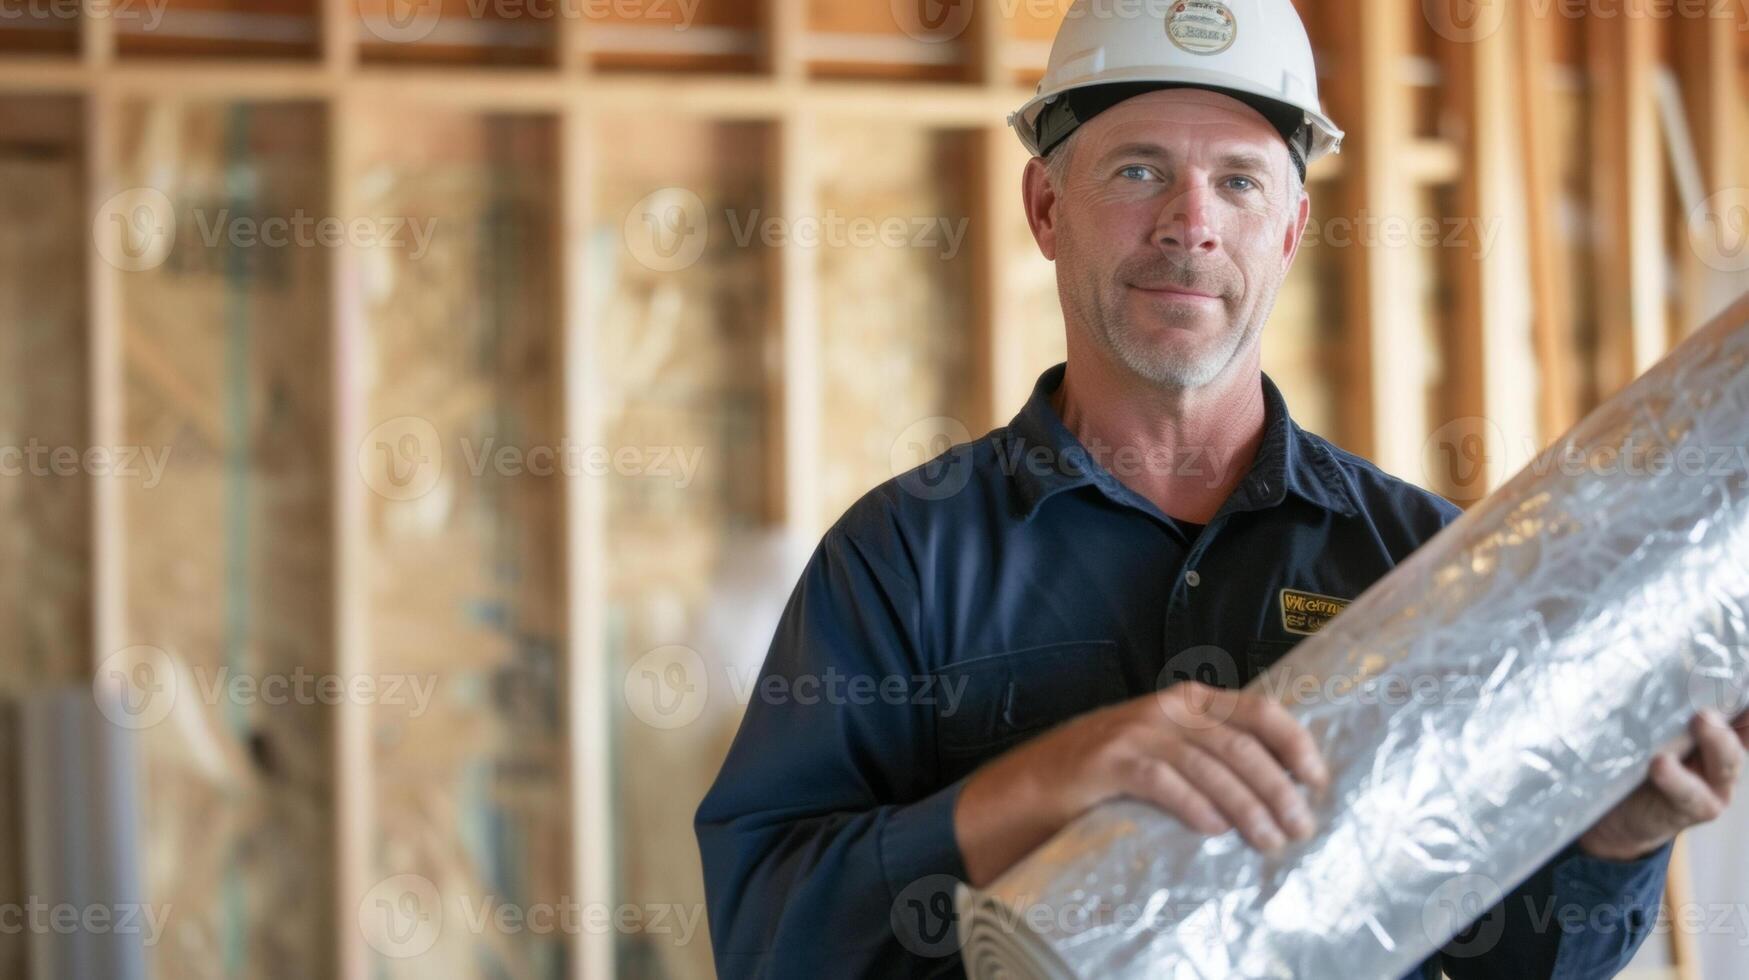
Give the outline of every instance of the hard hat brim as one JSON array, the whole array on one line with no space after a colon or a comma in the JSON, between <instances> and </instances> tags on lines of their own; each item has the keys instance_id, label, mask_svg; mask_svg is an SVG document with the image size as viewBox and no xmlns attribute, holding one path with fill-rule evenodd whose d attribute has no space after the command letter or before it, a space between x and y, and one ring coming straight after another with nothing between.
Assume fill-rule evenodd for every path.
<instances>
[{"instance_id":1,"label":"hard hat brim","mask_svg":"<svg viewBox=\"0 0 1749 980\"><path fill-rule=\"evenodd\" d=\"M1235 97L1253 106L1279 129L1278 119L1284 119L1290 114L1298 114L1311 132L1306 154L1307 164L1328 153L1338 152L1344 133L1324 114L1282 99L1278 93L1264 90L1245 78L1217 71L1180 68L1164 73L1150 69L1142 68L1129 71L1106 71L1098 78L1037 94L1008 119L1027 150L1035 155L1042 155L1074 129L1051 134L1050 145L1041 146L1038 124L1046 105L1077 93L1112 86L1136 94L1153 89L1192 87L1208 89Z\"/></svg>"},{"instance_id":2,"label":"hard hat brim","mask_svg":"<svg viewBox=\"0 0 1749 980\"><path fill-rule=\"evenodd\" d=\"M1152 92L1180 88L1190 88L1217 93L1245 104L1256 112L1279 133L1297 155L1303 154L1302 133L1306 126L1303 110L1283 102L1232 89L1176 83L1133 82L1129 83L1113 83L1070 90L1043 105L1033 125L1039 155L1046 155L1074 131L1097 115L1125 100Z\"/></svg>"}]
</instances>

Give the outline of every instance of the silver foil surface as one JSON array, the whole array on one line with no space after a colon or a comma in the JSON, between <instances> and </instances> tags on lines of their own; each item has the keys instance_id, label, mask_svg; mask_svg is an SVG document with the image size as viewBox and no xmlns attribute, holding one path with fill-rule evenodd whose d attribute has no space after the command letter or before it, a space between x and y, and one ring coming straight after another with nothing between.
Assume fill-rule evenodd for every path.
<instances>
[{"instance_id":1,"label":"silver foil surface","mask_svg":"<svg viewBox=\"0 0 1749 980\"><path fill-rule=\"evenodd\" d=\"M1398 978L1446 944L1641 783L1656 750L1685 744L1687 724L1702 707L1734 715L1749 704L1749 299L1745 298L1592 414L1250 685L1279 701L1310 729L1331 769L1331 788L1310 802L1318 827L1315 836L1266 856L1243 843L1236 831L1208 838L1138 800L1114 801L1088 812L981 892L959 889L961 955L974 978ZM1487 943L1486 921L1464 943Z\"/></svg>"}]
</instances>

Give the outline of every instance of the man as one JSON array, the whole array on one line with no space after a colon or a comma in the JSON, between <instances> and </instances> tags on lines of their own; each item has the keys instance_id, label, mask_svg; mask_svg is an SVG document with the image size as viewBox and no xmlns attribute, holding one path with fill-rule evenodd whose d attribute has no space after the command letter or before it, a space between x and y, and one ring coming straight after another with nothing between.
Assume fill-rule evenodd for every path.
<instances>
[{"instance_id":1,"label":"man","mask_svg":"<svg viewBox=\"0 0 1749 980\"><path fill-rule=\"evenodd\" d=\"M1322 599L1325 620L1459 515L1457 509L1300 429L1259 364L1262 329L1309 220L1303 168L1342 136L1318 111L1309 45L1288 0L1174 2L1163 27L1068 14L1040 94L1015 120L1034 157L1023 172L1024 205L1040 250L1055 262L1068 339L1067 363L1046 371L1012 424L869 492L827 532L790 599L767 658L759 692L799 691L796 681L839 677L839 697L755 696L719 777L697 813L716 959L722 976L957 976L946 893L955 878L983 886L1088 808L1121 795L1150 801L1202 834L1238 833L1250 846L1274 850L1313 833L1302 790L1327 783L1326 764L1307 733L1280 705L1238 689L1321 623L1316 616L1289 628L1284 591ZM1674 834L1723 810L1748 737L1713 715L1700 717L1689 762L1661 757L1640 789L1490 911L1496 942L1451 946L1419 967L1419 977L1605 977L1622 968L1652 927Z\"/></svg>"}]
</instances>

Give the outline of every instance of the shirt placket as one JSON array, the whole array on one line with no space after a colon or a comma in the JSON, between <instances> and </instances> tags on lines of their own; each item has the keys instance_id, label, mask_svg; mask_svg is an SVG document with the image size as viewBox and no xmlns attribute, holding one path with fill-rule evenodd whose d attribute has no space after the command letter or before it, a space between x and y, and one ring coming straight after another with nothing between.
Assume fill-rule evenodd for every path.
<instances>
[{"instance_id":1,"label":"shirt placket","mask_svg":"<svg viewBox=\"0 0 1749 980\"><path fill-rule=\"evenodd\" d=\"M1170 590L1164 619L1163 654L1158 686L1162 686L1183 673L1205 678L1212 677L1219 686L1238 688L1245 676L1239 659L1243 652L1222 648L1213 641L1226 633L1210 630L1213 625L1197 614L1199 598L1209 589L1221 585L1203 574L1199 566L1233 513L1254 508L1259 500L1266 500L1270 489L1267 479L1255 478L1241 484L1238 492L1206 526L1189 548ZM1195 669L1188 661L1207 662L1212 669L1206 673Z\"/></svg>"}]
</instances>

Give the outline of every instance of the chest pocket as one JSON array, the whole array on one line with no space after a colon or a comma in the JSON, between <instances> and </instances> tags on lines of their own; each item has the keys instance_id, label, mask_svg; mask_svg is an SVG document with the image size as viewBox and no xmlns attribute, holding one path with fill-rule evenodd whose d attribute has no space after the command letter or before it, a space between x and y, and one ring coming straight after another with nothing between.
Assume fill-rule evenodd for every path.
<instances>
[{"instance_id":1,"label":"chest pocket","mask_svg":"<svg viewBox=\"0 0 1749 980\"><path fill-rule=\"evenodd\" d=\"M1113 641L1070 641L1017 650L957 663L937 672L936 724L938 755L944 781L956 779L992 756L1056 724L1083 713L1124 699L1129 693L1123 677L1117 644ZM948 694L958 691L957 701Z\"/></svg>"},{"instance_id":2,"label":"chest pocket","mask_svg":"<svg viewBox=\"0 0 1749 980\"><path fill-rule=\"evenodd\" d=\"M1244 680L1247 684L1293 649L1300 641L1282 641L1258 639L1250 642L1247 647Z\"/></svg>"}]
</instances>

